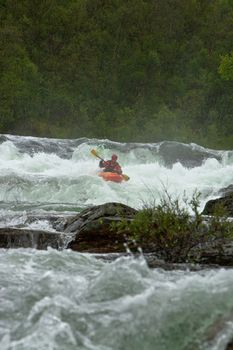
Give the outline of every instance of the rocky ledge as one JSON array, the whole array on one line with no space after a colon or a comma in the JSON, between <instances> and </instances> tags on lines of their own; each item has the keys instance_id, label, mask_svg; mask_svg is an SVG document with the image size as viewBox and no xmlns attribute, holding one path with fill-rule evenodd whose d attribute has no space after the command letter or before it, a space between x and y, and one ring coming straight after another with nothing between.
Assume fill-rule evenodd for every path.
<instances>
[{"instance_id":1,"label":"rocky ledge","mask_svg":"<svg viewBox=\"0 0 233 350\"><path fill-rule=\"evenodd\" d=\"M126 237L117 233L112 226L122 220L132 220L137 211L134 209L119 203L107 203L105 204L91 207L74 216L66 218L53 218L49 221L55 232L35 230L17 227L0 228L0 248L17 248L21 247L26 248L46 249L49 247L56 249L68 248L80 252L97 253L112 253L116 252L125 253L126 251L125 245L126 241Z\"/></svg>"},{"instance_id":2,"label":"rocky ledge","mask_svg":"<svg viewBox=\"0 0 233 350\"><path fill-rule=\"evenodd\" d=\"M34 248L42 250L47 249L49 246L55 249L59 249L62 245L62 238L61 234L55 232L55 233L37 230L31 230L15 228L0 228L0 248Z\"/></svg>"}]
</instances>

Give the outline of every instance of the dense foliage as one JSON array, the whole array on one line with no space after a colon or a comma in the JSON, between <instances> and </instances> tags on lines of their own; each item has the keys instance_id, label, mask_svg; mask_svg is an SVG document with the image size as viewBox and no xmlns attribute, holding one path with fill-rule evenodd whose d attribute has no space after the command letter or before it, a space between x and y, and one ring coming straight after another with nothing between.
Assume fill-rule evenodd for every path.
<instances>
[{"instance_id":1,"label":"dense foliage","mask_svg":"<svg viewBox=\"0 0 233 350\"><path fill-rule=\"evenodd\" d=\"M0 132L61 137L94 137L125 141L157 142L165 139L199 143L206 146L220 148L233 148L233 54L232 50L233 34L233 0L49 0L0 0Z\"/></svg>"},{"instance_id":2,"label":"dense foliage","mask_svg":"<svg viewBox=\"0 0 233 350\"><path fill-rule=\"evenodd\" d=\"M140 246L146 252L147 250L156 252L159 257L170 262L193 262L198 261L201 246L209 245L221 252L223 242L232 242L233 236L233 224L228 219L226 211L223 206L216 205L214 215L207 218L199 213L199 193L195 193L189 202L185 197L183 200L187 206L181 205L179 199L174 199L165 191L164 197L158 205L147 205L137 213L132 221L123 220L119 223L112 225L112 229L125 236L128 242L128 246L133 251ZM199 251L194 250L199 246Z\"/></svg>"}]
</instances>

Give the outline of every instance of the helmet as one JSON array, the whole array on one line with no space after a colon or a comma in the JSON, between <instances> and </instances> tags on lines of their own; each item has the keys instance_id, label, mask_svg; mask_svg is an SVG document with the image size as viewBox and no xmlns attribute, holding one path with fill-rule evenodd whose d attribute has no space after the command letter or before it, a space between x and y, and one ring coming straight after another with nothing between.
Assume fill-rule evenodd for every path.
<instances>
[{"instance_id":1,"label":"helmet","mask_svg":"<svg viewBox=\"0 0 233 350\"><path fill-rule=\"evenodd\" d=\"M118 158L116 154L112 154L111 160L112 159L114 161L116 161Z\"/></svg>"}]
</instances>

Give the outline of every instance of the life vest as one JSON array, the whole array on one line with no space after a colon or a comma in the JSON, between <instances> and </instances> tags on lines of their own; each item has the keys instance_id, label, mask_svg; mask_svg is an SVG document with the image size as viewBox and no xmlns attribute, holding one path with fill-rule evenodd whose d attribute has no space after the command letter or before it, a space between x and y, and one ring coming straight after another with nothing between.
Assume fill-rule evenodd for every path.
<instances>
[{"instance_id":1,"label":"life vest","mask_svg":"<svg viewBox=\"0 0 233 350\"><path fill-rule=\"evenodd\" d=\"M110 160L106 161L100 161L100 162L99 166L105 169L102 171L107 172L111 172L115 173L122 174L122 170L120 166L117 162L113 162Z\"/></svg>"}]
</instances>

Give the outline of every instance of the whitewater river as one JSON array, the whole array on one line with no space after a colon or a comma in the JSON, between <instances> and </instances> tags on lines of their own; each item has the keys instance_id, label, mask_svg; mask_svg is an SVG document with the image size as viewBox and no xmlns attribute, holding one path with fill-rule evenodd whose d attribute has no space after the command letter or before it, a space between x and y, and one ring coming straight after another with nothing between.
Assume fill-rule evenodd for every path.
<instances>
[{"instance_id":1,"label":"whitewater river","mask_svg":"<svg viewBox=\"0 0 233 350\"><path fill-rule=\"evenodd\" d=\"M112 349L127 350L173 350L224 349L233 334L233 269L206 270L198 272L182 271L165 271L161 269L149 269L143 258L121 257L112 262L106 262L91 255L65 250L37 251L33 249L0 249L0 350L66 350L87 349L108 350ZM233 151L212 151L193 144L187 145L169 142L157 144L126 144L102 140L87 139L67 140L45 139L7 135L0 135L0 227L17 227L53 231L50 218L68 217L91 205L115 201L127 204L137 209L149 204L158 203L165 190L172 196L191 198L195 191L200 191L200 211L208 199L217 197L220 190L233 183ZM93 148L98 150L101 156L106 159L113 153L117 153L124 172L131 180L120 184L105 182L98 175L98 160L89 153Z\"/></svg>"}]
</instances>

